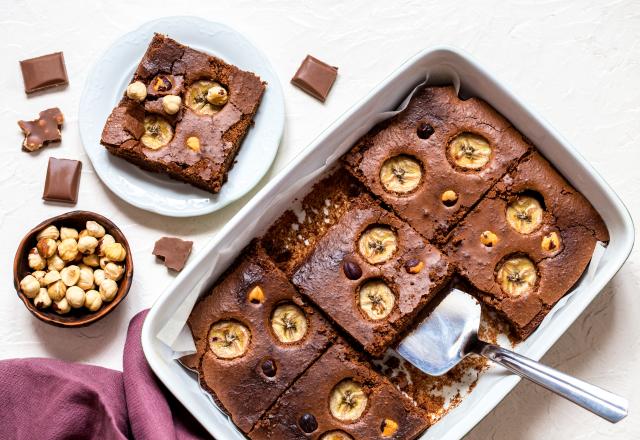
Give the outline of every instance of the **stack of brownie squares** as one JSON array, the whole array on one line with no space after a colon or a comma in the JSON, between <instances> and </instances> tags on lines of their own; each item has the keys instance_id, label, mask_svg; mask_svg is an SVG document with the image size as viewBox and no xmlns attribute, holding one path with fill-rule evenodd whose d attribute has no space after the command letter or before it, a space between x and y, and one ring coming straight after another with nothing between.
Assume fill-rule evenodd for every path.
<instances>
[{"instance_id":1,"label":"stack of brownie squares","mask_svg":"<svg viewBox=\"0 0 640 440\"><path fill-rule=\"evenodd\" d=\"M608 241L607 227L591 205L534 148L508 121L481 99L459 99L453 87L426 87L416 93L405 110L375 127L359 140L327 178L317 183L300 202L300 209L284 212L263 236L254 240L220 278L210 293L199 301L188 320L196 345L196 353L182 359L183 364L198 372L202 386L250 439L414 439L429 426L428 413L373 366L408 330L452 280L461 279L483 303L509 323L516 337L527 338L561 297L568 292L582 274L598 241Z\"/></svg>"}]
</instances>

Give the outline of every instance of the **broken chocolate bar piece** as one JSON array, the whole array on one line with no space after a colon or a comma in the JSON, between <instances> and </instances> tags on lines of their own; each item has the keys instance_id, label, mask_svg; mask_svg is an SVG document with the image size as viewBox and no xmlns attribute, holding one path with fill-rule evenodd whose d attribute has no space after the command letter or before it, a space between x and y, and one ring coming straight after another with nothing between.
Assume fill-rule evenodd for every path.
<instances>
[{"instance_id":1,"label":"broken chocolate bar piece","mask_svg":"<svg viewBox=\"0 0 640 440\"><path fill-rule=\"evenodd\" d=\"M321 101L324 102L332 86L336 79L338 68L329 65L309 55L308 54L291 81L295 85L307 93Z\"/></svg>"},{"instance_id":2,"label":"broken chocolate bar piece","mask_svg":"<svg viewBox=\"0 0 640 440\"><path fill-rule=\"evenodd\" d=\"M18 121L18 125L25 135L25 138L22 145L24 150L31 152L35 151L50 143L61 142L61 134L60 130L64 121L63 115L59 108L51 108L40 112L38 119L31 121Z\"/></svg>"},{"instance_id":3,"label":"broken chocolate bar piece","mask_svg":"<svg viewBox=\"0 0 640 440\"><path fill-rule=\"evenodd\" d=\"M80 176L82 165L80 161L65 159L59 159L51 157L49 160L43 196L43 200L70 203L74 204L77 202Z\"/></svg>"},{"instance_id":4,"label":"broken chocolate bar piece","mask_svg":"<svg viewBox=\"0 0 640 440\"><path fill-rule=\"evenodd\" d=\"M68 79L62 51L26 60L20 61L24 84L26 94L29 94L44 89L66 85L68 84Z\"/></svg>"},{"instance_id":5,"label":"broken chocolate bar piece","mask_svg":"<svg viewBox=\"0 0 640 440\"><path fill-rule=\"evenodd\" d=\"M164 261L166 267L175 271L180 271L183 269L192 249L193 241L185 241L178 238L170 237L163 237L155 243L153 254Z\"/></svg>"}]
</instances>

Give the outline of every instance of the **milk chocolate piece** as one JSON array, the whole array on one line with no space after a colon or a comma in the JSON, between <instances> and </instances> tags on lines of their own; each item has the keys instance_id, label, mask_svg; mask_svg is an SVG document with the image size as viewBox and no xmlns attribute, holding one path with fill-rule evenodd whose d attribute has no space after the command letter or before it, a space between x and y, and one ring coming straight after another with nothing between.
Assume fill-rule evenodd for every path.
<instances>
[{"instance_id":1,"label":"milk chocolate piece","mask_svg":"<svg viewBox=\"0 0 640 440\"><path fill-rule=\"evenodd\" d=\"M191 251L193 242L191 241L185 241L178 238L170 237L163 237L155 243L153 254L164 261L165 266L172 270L179 271L183 269Z\"/></svg>"},{"instance_id":2,"label":"milk chocolate piece","mask_svg":"<svg viewBox=\"0 0 640 440\"><path fill-rule=\"evenodd\" d=\"M59 108L52 108L40 112L39 119L32 121L18 121L18 124L25 136L23 143L23 150L32 152L37 150L49 143L60 142L61 138L61 134L60 129L62 126L64 118Z\"/></svg>"},{"instance_id":3,"label":"milk chocolate piece","mask_svg":"<svg viewBox=\"0 0 640 440\"><path fill-rule=\"evenodd\" d=\"M332 86L336 79L338 68L329 65L317 59L310 55L307 55L294 76L291 81L295 85L307 93L321 101L324 102Z\"/></svg>"},{"instance_id":4,"label":"milk chocolate piece","mask_svg":"<svg viewBox=\"0 0 640 440\"><path fill-rule=\"evenodd\" d=\"M82 163L80 161L65 159L59 159L51 157L49 159L44 191L43 195L43 199L49 201L64 202L74 204L77 202L78 193Z\"/></svg>"},{"instance_id":5,"label":"milk chocolate piece","mask_svg":"<svg viewBox=\"0 0 640 440\"><path fill-rule=\"evenodd\" d=\"M68 79L62 51L50 54L26 60L20 61L25 90L26 94L53 87L63 86L68 84Z\"/></svg>"}]
</instances>

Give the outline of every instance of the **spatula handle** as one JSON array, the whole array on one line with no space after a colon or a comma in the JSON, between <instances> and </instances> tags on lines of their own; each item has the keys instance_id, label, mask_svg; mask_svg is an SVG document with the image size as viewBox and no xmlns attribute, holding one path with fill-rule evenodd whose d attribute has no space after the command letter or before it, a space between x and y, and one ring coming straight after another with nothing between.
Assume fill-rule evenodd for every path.
<instances>
[{"instance_id":1,"label":"spatula handle","mask_svg":"<svg viewBox=\"0 0 640 440\"><path fill-rule=\"evenodd\" d=\"M628 408L628 400L595 386L570 376L518 354L495 345L486 343L479 340L473 351L501 365L512 372L530 380L539 385L573 402L612 423L616 423L627 416Z\"/></svg>"}]
</instances>

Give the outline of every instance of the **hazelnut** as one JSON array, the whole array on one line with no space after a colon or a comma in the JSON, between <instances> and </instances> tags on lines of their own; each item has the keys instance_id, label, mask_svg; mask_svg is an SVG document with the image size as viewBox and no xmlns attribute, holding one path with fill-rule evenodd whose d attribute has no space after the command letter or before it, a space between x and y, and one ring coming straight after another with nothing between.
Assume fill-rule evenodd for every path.
<instances>
[{"instance_id":1,"label":"hazelnut","mask_svg":"<svg viewBox=\"0 0 640 440\"><path fill-rule=\"evenodd\" d=\"M38 293L34 300L34 304L37 309L43 309L48 308L51 304L52 302L50 297L49 296L46 288L40 288Z\"/></svg>"},{"instance_id":2,"label":"hazelnut","mask_svg":"<svg viewBox=\"0 0 640 440\"><path fill-rule=\"evenodd\" d=\"M488 230L481 233L480 238L481 243L487 247L493 247L497 243L498 239L497 235L491 231Z\"/></svg>"},{"instance_id":3,"label":"hazelnut","mask_svg":"<svg viewBox=\"0 0 640 440\"><path fill-rule=\"evenodd\" d=\"M90 236L89 231L86 229L84 229L79 232L77 240L78 240L83 237L88 236Z\"/></svg>"},{"instance_id":4,"label":"hazelnut","mask_svg":"<svg viewBox=\"0 0 640 440\"><path fill-rule=\"evenodd\" d=\"M58 255L54 255L54 256L48 259L47 262L47 269L50 270L55 270L59 271L63 269L65 266L65 262Z\"/></svg>"},{"instance_id":5,"label":"hazelnut","mask_svg":"<svg viewBox=\"0 0 640 440\"><path fill-rule=\"evenodd\" d=\"M30 250L28 257L28 264L31 269L37 270L41 270L46 267L46 263L44 259L40 255L35 247Z\"/></svg>"},{"instance_id":6,"label":"hazelnut","mask_svg":"<svg viewBox=\"0 0 640 440\"><path fill-rule=\"evenodd\" d=\"M397 422L391 419L384 419L380 427L382 436L385 437L390 437L394 435L398 429L398 427L399 427Z\"/></svg>"},{"instance_id":7,"label":"hazelnut","mask_svg":"<svg viewBox=\"0 0 640 440\"><path fill-rule=\"evenodd\" d=\"M458 196L456 192L452 190L447 190L443 192L441 196L441 200L444 205L448 207L454 206L458 200Z\"/></svg>"},{"instance_id":8,"label":"hazelnut","mask_svg":"<svg viewBox=\"0 0 640 440\"><path fill-rule=\"evenodd\" d=\"M67 287L74 286L78 281L80 277L80 272L81 272L79 267L75 265L71 265L64 268L60 271L60 275L61 279Z\"/></svg>"},{"instance_id":9,"label":"hazelnut","mask_svg":"<svg viewBox=\"0 0 640 440\"><path fill-rule=\"evenodd\" d=\"M78 250L83 254L90 254L94 252L98 245L98 241L95 237L91 236L86 236L79 239L78 244Z\"/></svg>"},{"instance_id":10,"label":"hazelnut","mask_svg":"<svg viewBox=\"0 0 640 440\"><path fill-rule=\"evenodd\" d=\"M106 246L104 250L104 256L109 260L119 262L124 260L126 256L126 251L124 247L119 243L113 243Z\"/></svg>"},{"instance_id":11,"label":"hazelnut","mask_svg":"<svg viewBox=\"0 0 640 440\"><path fill-rule=\"evenodd\" d=\"M60 314L64 314L68 313L72 309L71 308L68 301L67 300L64 296L61 300L53 302L52 307L54 311Z\"/></svg>"},{"instance_id":12,"label":"hazelnut","mask_svg":"<svg viewBox=\"0 0 640 440\"><path fill-rule=\"evenodd\" d=\"M195 152L200 152L200 142L198 138L194 136L187 138L186 142L186 146L190 149Z\"/></svg>"},{"instance_id":13,"label":"hazelnut","mask_svg":"<svg viewBox=\"0 0 640 440\"><path fill-rule=\"evenodd\" d=\"M299 418L298 423L303 432L307 433L311 433L318 428L318 424L316 419L314 415L310 413L305 413Z\"/></svg>"},{"instance_id":14,"label":"hazelnut","mask_svg":"<svg viewBox=\"0 0 640 440\"><path fill-rule=\"evenodd\" d=\"M75 239L69 238L62 241L58 247L58 254L62 260L67 261L71 261L75 259L78 253L78 243Z\"/></svg>"},{"instance_id":15,"label":"hazelnut","mask_svg":"<svg viewBox=\"0 0 640 440\"><path fill-rule=\"evenodd\" d=\"M142 101L146 98L147 94L147 89L145 85L140 81L136 81L128 85L126 92L127 97L133 100L138 101Z\"/></svg>"},{"instance_id":16,"label":"hazelnut","mask_svg":"<svg viewBox=\"0 0 640 440\"><path fill-rule=\"evenodd\" d=\"M92 267L98 267L99 265L99 256L96 254L91 254L89 255L83 256L82 261L85 265Z\"/></svg>"},{"instance_id":17,"label":"hazelnut","mask_svg":"<svg viewBox=\"0 0 640 440\"><path fill-rule=\"evenodd\" d=\"M45 286L49 286L51 284L60 280L61 280L61 276L59 272L56 270L52 270L47 273L46 274L43 279Z\"/></svg>"},{"instance_id":18,"label":"hazelnut","mask_svg":"<svg viewBox=\"0 0 640 440\"><path fill-rule=\"evenodd\" d=\"M248 297L248 301L254 304L260 304L264 302L265 298L264 292L262 288L260 286L256 286L249 292Z\"/></svg>"},{"instance_id":19,"label":"hazelnut","mask_svg":"<svg viewBox=\"0 0 640 440\"><path fill-rule=\"evenodd\" d=\"M104 269L106 266L110 261L109 259L105 257L101 257L99 260L99 264L100 268L104 270Z\"/></svg>"},{"instance_id":20,"label":"hazelnut","mask_svg":"<svg viewBox=\"0 0 640 440\"><path fill-rule=\"evenodd\" d=\"M110 262L105 265L104 271L105 277L112 280L117 281L121 278L124 272L124 268L123 267L112 262Z\"/></svg>"},{"instance_id":21,"label":"hazelnut","mask_svg":"<svg viewBox=\"0 0 640 440\"><path fill-rule=\"evenodd\" d=\"M405 264L405 268L408 273L415 274L419 273L424 267L424 262L420 260L413 258L414 259L409 259Z\"/></svg>"},{"instance_id":22,"label":"hazelnut","mask_svg":"<svg viewBox=\"0 0 640 440\"><path fill-rule=\"evenodd\" d=\"M63 227L60 230L60 239L63 240L70 238L77 240L79 237L78 231L76 229Z\"/></svg>"},{"instance_id":23,"label":"hazelnut","mask_svg":"<svg viewBox=\"0 0 640 440\"><path fill-rule=\"evenodd\" d=\"M77 286L86 291L92 289L94 284L94 273L92 269L86 266L85 266L79 270L79 278L76 284Z\"/></svg>"},{"instance_id":24,"label":"hazelnut","mask_svg":"<svg viewBox=\"0 0 640 440\"><path fill-rule=\"evenodd\" d=\"M35 277L35 278L39 283L41 287L45 287L44 281L44 277L46 274L46 272L41 270L37 271L34 271L31 275Z\"/></svg>"},{"instance_id":25,"label":"hazelnut","mask_svg":"<svg viewBox=\"0 0 640 440\"><path fill-rule=\"evenodd\" d=\"M89 310L93 312L99 310L102 305L102 300L101 296L99 292L95 290L90 290L86 292L85 297L84 306Z\"/></svg>"},{"instance_id":26,"label":"hazelnut","mask_svg":"<svg viewBox=\"0 0 640 440\"><path fill-rule=\"evenodd\" d=\"M162 98L162 105L165 112L170 115L176 114L180 109L182 102L181 98L179 96L171 95L167 95Z\"/></svg>"},{"instance_id":27,"label":"hazelnut","mask_svg":"<svg viewBox=\"0 0 640 440\"><path fill-rule=\"evenodd\" d=\"M261 368L262 370L264 375L268 377L274 377L276 374L277 370L277 366L274 360L272 359L267 359L262 363Z\"/></svg>"},{"instance_id":28,"label":"hazelnut","mask_svg":"<svg viewBox=\"0 0 640 440\"><path fill-rule=\"evenodd\" d=\"M56 240L59 238L60 234L58 230L55 226L51 225L49 225L39 233L37 235L37 239L38 241L45 238Z\"/></svg>"},{"instance_id":29,"label":"hazelnut","mask_svg":"<svg viewBox=\"0 0 640 440\"><path fill-rule=\"evenodd\" d=\"M89 235L98 239L103 237L104 236L106 232L104 227L98 223L94 221L87 221L86 224L86 229Z\"/></svg>"},{"instance_id":30,"label":"hazelnut","mask_svg":"<svg viewBox=\"0 0 640 440\"><path fill-rule=\"evenodd\" d=\"M40 288L40 284L38 280L32 275L26 275L20 282L20 288L24 295L31 299L35 298L39 292Z\"/></svg>"},{"instance_id":31,"label":"hazelnut","mask_svg":"<svg viewBox=\"0 0 640 440\"><path fill-rule=\"evenodd\" d=\"M70 286L66 292L65 297L70 307L75 308L80 308L84 306L85 300L85 294L84 290L77 286Z\"/></svg>"},{"instance_id":32,"label":"hazelnut","mask_svg":"<svg viewBox=\"0 0 640 440\"><path fill-rule=\"evenodd\" d=\"M355 262L351 261L344 261L343 266L343 271L346 277L351 280L355 280L359 279L362 275L362 270L359 265Z\"/></svg>"},{"instance_id":33,"label":"hazelnut","mask_svg":"<svg viewBox=\"0 0 640 440\"><path fill-rule=\"evenodd\" d=\"M541 245L542 249L548 252L554 252L558 250L560 246L560 238L556 231L550 233L545 235L542 240Z\"/></svg>"},{"instance_id":34,"label":"hazelnut","mask_svg":"<svg viewBox=\"0 0 640 440\"><path fill-rule=\"evenodd\" d=\"M37 243L36 247L41 256L46 259L51 257L55 254L57 249L57 245L55 240L50 238L41 238Z\"/></svg>"},{"instance_id":35,"label":"hazelnut","mask_svg":"<svg viewBox=\"0 0 640 440\"><path fill-rule=\"evenodd\" d=\"M105 272L101 269L98 269L93 272L94 282L99 287L106 278Z\"/></svg>"},{"instance_id":36,"label":"hazelnut","mask_svg":"<svg viewBox=\"0 0 640 440\"><path fill-rule=\"evenodd\" d=\"M106 278L100 284L99 290L101 297L104 302L111 302L115 297L118 291L118 287L117 283L113 280Z\"/></svg>"},{"instance_id":37,"label":"hazelnut","mask_svg":"<svg viewBox=\"0 0 640 440\"><path fill-rule=\"evenodd\" d=\"M48 286L47 292L50 298L54 301L61 301L65 296L67 288L65 284L60 280L58 280Z\"/></svg>"},{"instance_id":38,"label":"hazelnut","mask_svg":"<svg viewBox=\"0 0 640 440\"><path fill-rule=\"evenodd\" d=\"M212 104L217 106L221 106L227 103L228 99L228 95L227 90L223 87L219 85L215 85L209 89L207 93L207 101Z\"/></svg>"},{"instance_id":39,"label":"hazelnut","mask_svg":"<svg viewBox=\"0 0 640 440\"><path fill-rule=\"evenodd\" d=\"M99 257L104 255L104 248L109 244L115 243L115 239L110 234L106 234L99 240L98 253Z\"/></svg>"}]
</instances>

